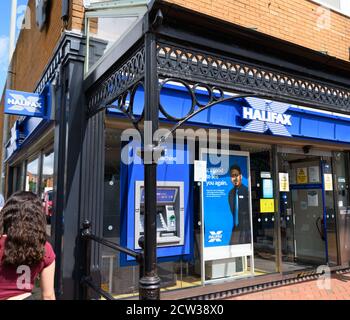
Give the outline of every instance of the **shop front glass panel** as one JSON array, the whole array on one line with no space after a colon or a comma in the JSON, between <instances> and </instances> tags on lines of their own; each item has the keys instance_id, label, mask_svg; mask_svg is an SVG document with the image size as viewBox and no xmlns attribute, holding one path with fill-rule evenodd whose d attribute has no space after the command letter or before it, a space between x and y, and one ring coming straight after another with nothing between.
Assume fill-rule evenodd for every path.
<instances>
[{"instance_id":1,"label":"shop front glass panel","mask_svg":"<svg viewBox=\"0 0 350 320\"><path fill-rule=\"evenodd\" d=\"M38 168L39 161L37 157L36 159L30 162L28 162L27 167L26 174L25 191L30 191L34 193L37 193L38 191L39 177L39 166Z\"/></svg>"},{"instance_id":2,"label":"shop front glass panel","mask_svg":"<svg viewBox=\"0 0 350 320\"><path fill-rule=\"evenodd\" d=\"M242 152L249 155L248 171L246 179L250 178L250 189L246 191L251 195L250 212L251 229L247 231L251 234L252 256L236 255L232 258L218 259L203 261L203 224L201 194L201 184L193 181L193 167L189 170L191 178L186 194L189 193L191 201L187 204L191 209L191 218L185 228L190 230L190 236L191 250L189 254L158 257L158 273L161 279L161 292L195 287L203 284L203 280L207 282L216 281L233 281L247 277L258 276L275 273L277 269L276 260L276 251L274 194L273 185L275 179L272 172L271 153L271 146L263 146L256 144L231 144L229 150L236 152ZM128 189L137 188L135 183L127 187L122 185L124 173L121 164L121 155L125 146L120 140L121 130L113 129L106 129L105 186L103 229L103 236L116 243L125 245L124 223L125 224L125 208L131 205L130 201L134 202L136 198L130 199L124 191ZM109 292L117 298L124 298L138 295L139 267L135 262L130 261L126 263L120 254L101 246L102 258L102 288ZM159 235L171 236L169 227L166 231L163 223L170 224L170 220L158 218L157 222L159 226ZM165 218L167 210L172 210L172 205L158 203L159 211ZM174 176L167 182L174 183L176 179L182 179L179 169L173 166ZM199 152L202 146L197 140L194 152L199 160ZM162 172L158 176L158 189L161 184ZM225 198L229 208L228 194ZM142 212L142 195L141 197L140 211ZM232 220L233 215L229 211L228 215ZM164 249L164 243L157 246ZM220 221L220 211L216 216ZM229 222L221 219L224 225ZM130 248L135 249L134 243ZM239 221L243 226L243 220Z\"/></svg>"},{"instance_id":3,"label":"shop front glass panel","mask_svg":"<svg viewBox=\"0 0 350 320\"><path fill-rule=\"evenodd\" d=\"M42 167L41 182L40 187L41 191L40 193L44 208L47 219L48 225L52 224L51 223L51 219L53 212L53 191L54 175L53 177L54 169L54 152L43 153Z\"/></svg>"},{"instance_id":4,"label":"shop front glass panel","mask_svg":"<svg viewBox=\"0 0 350 320\"><path fill-rule=\"evenodd\" d=\"M103 237L118 244L121 244L120 225L121 225L120 206L120 162L121 156L120 139L121 131L114 129L105 129L105 153L104 188L104 201L103 224ZM102 289L110 293L118 298L129 296L137 292L138 278L138 271L139 269L137 265L126 267L121 267L120 257L119 253L107 247L101 246L102 258L102 266L101 270L102 280Z\"/></svg>"},{"instance_id":5,"label":"shop front glass panel","mask_svg":"<svg viewBox=\"0 0 350 320\"><path fill-rule=\"evenodd\" d=\"M131 166L127 169L121 164L123 151L127 144L121 142L121 130L113 129L106 129L105 133L106 141L104 203L103 236L113 242L126 246L132 232L134 236L128 247L134 250L138 250L138 239L142 233L142 213L144 203L142 181L135 181L130 178L132 172L143 171L143 167ZM161 256L167 249L172 247L171 242L167 245L167 236L172 242L177 236L178 215L173 219L171 213L178 209L178 192L171 194L172 189L179 187L179 180L183 179L174 166L171 178L167 181L159 182L158 187L161 192L167 191L162 195L171 197L166 200L162 199L158 202L157 220L158 246L161 250L158 259L158 273L161 279L161 292L201 285L200 234L199 213L198 200L195 205L193 201L185 204L192 207L191 218L186 223L184 229L191 230L191 252L187 254L178 254L171 256ZM101 247L102 257L102 288L110 293L115 297L119 299L138 295L139 267L136 262L116 252L105 247ZM134 224L129 227L125 227L130 214L134 215ZM190 192L193 196L195 185L187 186L189 192L183 192L183 198ZM159 169L158 181L162 180L163 170ZM132 182L128 183L125 179L126 173ZM137 207L137 201L139 209L129 210L130 206ZM133 197L128 196L128 192L136 192ZM166 187L160 183L169 183ZM140 220L137 226L136 219Z\"/></svg>"},{"instance_id":6,"label":"shop front glass panel","mask_svg":"<svg viewBox=\"0 0 350 320\"><path fill-rule=\"evenodd\" d=\"M337 195L336 200L338 224L339 240L340 263L343 265L349 265L350 261L350 207L349 180L349 154L345 152L336 152L334 155L335 179L335 190Z\"/></svg>"},{"instance_id":7,"label":"shop front glass panel","mask_svg":"<svg viewBox=\"0 0 350 320\"><path fill-rule=\"evenodd\" d=\"M325 244L323 220L323 216L322 189L313 189L296 189L292 190L292 203L294 231L293 240L294 238L294 261L300 265L315 264L313 265L324 264L326 260Z\"/></svg>"},{"instance_id":8,"label":"shop front glass panel","mask_svg":"<svg viewBox=\"0 0 350 320\"><path fill-rule=\"evenodd\" d=\"M338 252L337 229L337 225L338 221L337 217L337 213L335 209L335 192L334 177L335 177L332 165L332 161L331 157L323 157L322 159L324 186L325 208L325 216L323 221L325 221L325 231L327 235L327 252L328 262L329 266L334 266L338 265Z\"/></svg>"},{"instance_id":9,"label":"shop front glass panel","mask_svg":"<svg viewBox=\"0 0 350 320\"><path fill-rule=\"evenodd\" d=\"M279 156L279 172L288 175L289 183L289 191L283 190L279 192L280 196L280 204L282 252L282 272L290 272L295 270L306 269L325 264L327 259L327 240L324 220L326 202L331 211L331 201L326 199L326 197L332 198L332 192L326 195L323 190L323 171L321 157L295 154L280 153Z\"/></svg>"},{"instance_id":10,"label":"shop front glass panel","mask_svg":"<svg viewBox=\"0 0 350 320\"><path fill-rule=\"evenodd\" d=\"M254 275L261 275L277 272L276 257L276 242L277 240L275 236L275 205L266 209L262 207L265 203L274 203L274 198L275 190L273 190L274 180L275 178L272 171L271 152L271 146L260 146L250 147L242 145L242 149L250 152L250 165L251 175L252 197L252 210L253 232L254 254L255 266Z\"/></svg>"},{"instance_id":11,"label":"shop front glass panel","mask_svg":"<svg viewBox=\"0 0 350 320\"><path fill-rule=\"evenodd\" d=\"M18 166L12 168L13 172L13 176L12 189L12 193L13 193L22 189L23 189L22 184L23 186L23 180L22 173L23 175L22 169L22 165L18 165Z\"/></svg>"}]
</instances>

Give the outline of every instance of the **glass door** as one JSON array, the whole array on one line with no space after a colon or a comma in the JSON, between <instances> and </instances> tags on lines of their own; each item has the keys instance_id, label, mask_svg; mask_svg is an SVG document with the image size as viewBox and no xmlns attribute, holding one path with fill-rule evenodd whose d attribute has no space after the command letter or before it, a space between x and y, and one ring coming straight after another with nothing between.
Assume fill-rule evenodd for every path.
<instances>
[{"instance_id":1,"label":"glass door","mask_svg":"<svg viewBox=\"0 0 350 320\"><path fill-rule=\"evenodd\" d=\"M294 242L293 249L294 261L299 265L320 265L326 263L326 252L325 248L326 236L324 230L324 217L323 196L322 187L320 184L319 188L307 186L294 186L292 190L293 229L293 236Z\"/></svg>"},{"instance_id":2,"label":"glass door","mask_svg":"<svg viewBox=\"0 0 350 320\"><path fill-rule=\"evenodd\" d=\"M327 240L328 232L327 223L332 230L335 223L332 223L334 217L331 213L334 207L331 172L332 170L329 161L325 161L321 156L313 155L281 153L279 156L279 172L289 176L289 189L280 193L281 244L282 250L282 272L288 272L317 267L317 266L324 265L328 262L328 244Z\"/></svg>"}]
</instances>

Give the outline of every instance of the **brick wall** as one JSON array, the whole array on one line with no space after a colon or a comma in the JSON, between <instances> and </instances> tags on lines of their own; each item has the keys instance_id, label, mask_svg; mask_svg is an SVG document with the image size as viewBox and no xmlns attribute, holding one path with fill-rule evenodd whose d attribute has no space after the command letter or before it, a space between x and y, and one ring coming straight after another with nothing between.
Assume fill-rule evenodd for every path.
<instances>
[{"instance_id":1,"label":"brick wall","mask_svg":"<svg viewBox=\"0 0 350 320\"><path fill-rule=\"evenodd\" d=\"M175 4L239 25L250 28L257 28L257 31L318 51L324 51L331 55L349 62L350 33L350 18L337 12L323 9L317 4L308 0L163 0Z\"/></svg>"},{"instance_id":2,"label":"brick wall","mask_svg":"<svg viewBox=\"0 0 350 320\"><path fill-rule=\"evenodd\" d=\"M69 29L71 30L84 31L84 12L83 1L81 0L71 0L70 16L69 25Z\"/></svg>"},{"instance_id":3,"label":"brick wall","mask_svg":"<svg viewBox=\"0 0 350 320\"><path fill-rule=\"evenodd\" d=\"M35 14L35 0L30 0L28 5L31 13L30 29L22 29L20 34L12 61L12 70L14 73L12 89L21 90L30 92L34 90L37 83L40 79L46 66L49 62L52 56L53 52L60 37L63 29L61 18L61 1L51 1L52 6L48 18L48 23L41 32L39 30L36 25Z\"/></svg>"}]
</instances>

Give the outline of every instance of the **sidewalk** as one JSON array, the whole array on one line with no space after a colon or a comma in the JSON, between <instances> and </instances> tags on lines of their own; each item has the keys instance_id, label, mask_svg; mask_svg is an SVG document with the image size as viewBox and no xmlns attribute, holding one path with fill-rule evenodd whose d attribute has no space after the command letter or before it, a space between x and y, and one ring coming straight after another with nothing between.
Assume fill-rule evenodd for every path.
<instances>
[{"instance_id":1,"label":"sidewalk","mask_svg":"<svg viewBox=\"0 0 350 320\"><path fill-rule=\"evenodd\" d=\"M282 286L277 288L269 289L226 299L224 300L350 300L350 273L345 274L332 274L331 279L321 279L304 282L296 284Z\"/></svg>"}]
</instances>

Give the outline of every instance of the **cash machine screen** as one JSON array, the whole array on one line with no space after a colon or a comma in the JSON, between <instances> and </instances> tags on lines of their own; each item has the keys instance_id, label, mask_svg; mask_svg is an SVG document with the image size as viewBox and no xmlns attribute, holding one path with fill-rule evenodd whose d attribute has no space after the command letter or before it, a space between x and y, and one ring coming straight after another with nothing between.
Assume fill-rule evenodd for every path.
<instances>
[{"instance_id":1,"label":"cash machine screen","mask_svg":"<svg viewBox=\"0 0 350 320\"><path fill-rule=\"evenodd\" d=\"M157 230L157 240L158 244L176 243L180 241L179 235L181 234L179 229L180 225L179 216L180 212L178 194L178 187L157 187L157 214L156 218ZM144 188L142 187L140 191L140 204L141 204L139 220L140 225L139 226L140 235L144 234Z\"/></svg>"},{"instance_id":2,"label":"cash machine screen","mask_svg":"<svg viewBox=\"0 0 350 320\"><path fill-rule=\"evenodd\" d=\"M175 197L177 192L177 188L157 188L157 201L158 205L160 203L174 202L175 201ZM144 204L144 188L142 188L141 191L141 201L140 199L141 204Z\"/></svg>"}]
</instances>

